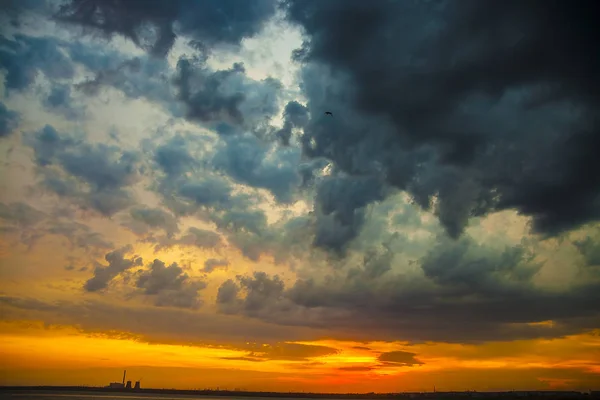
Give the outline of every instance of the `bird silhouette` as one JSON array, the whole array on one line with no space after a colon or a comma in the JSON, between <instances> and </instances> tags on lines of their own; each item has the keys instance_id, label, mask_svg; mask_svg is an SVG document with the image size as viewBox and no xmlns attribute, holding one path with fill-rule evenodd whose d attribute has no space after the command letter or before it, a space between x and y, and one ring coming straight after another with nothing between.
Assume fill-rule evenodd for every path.
<instances>
[{"instance_id":1,"label":"bird silhouette","mask_svg":"<svg viewBox=\"0 0 600 400\"><path fill-rule=\"evenodd\" d=\"M333 116L332 112L328 111L327 112L326 110L325 115L328 115Z\"/></svg>"}]
</instances>

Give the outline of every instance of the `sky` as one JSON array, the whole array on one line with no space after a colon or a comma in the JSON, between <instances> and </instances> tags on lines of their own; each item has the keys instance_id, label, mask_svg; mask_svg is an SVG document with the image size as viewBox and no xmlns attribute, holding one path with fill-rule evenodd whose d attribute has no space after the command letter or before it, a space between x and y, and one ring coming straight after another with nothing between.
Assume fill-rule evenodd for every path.
<instances>
[{"instance_id":1,"label":"sky","mask_svg":"<svg viewBox=\"0 0 600 400\"><path fill-rule=\"evenodd\" d=\"M102 385L121 380L123 368L144 387L333 392L395 392L399 391L600 389L600 96L600 58L595 41L597 3L583 0L570 7L566 1L316 0L127 0L4 0L0 8L0 385Z\"/></svg>"}]
</instances>

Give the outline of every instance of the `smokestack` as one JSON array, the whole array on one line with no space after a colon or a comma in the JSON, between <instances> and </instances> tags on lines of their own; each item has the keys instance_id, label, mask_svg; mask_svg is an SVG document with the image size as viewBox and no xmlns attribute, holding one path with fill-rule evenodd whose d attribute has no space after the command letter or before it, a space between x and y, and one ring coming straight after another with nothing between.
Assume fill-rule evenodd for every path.
<instances>
[{"instance_id":1,"label":"smokestack","mask_svg":"<svg viewBox=\"0 0 600 400\"><path fill-rule=\"evenodd\" d=\"M125 386L126 371L125 369L124 371L123 380L122 384L123 382L123 386Z\"/></svg>"}]
</instances>

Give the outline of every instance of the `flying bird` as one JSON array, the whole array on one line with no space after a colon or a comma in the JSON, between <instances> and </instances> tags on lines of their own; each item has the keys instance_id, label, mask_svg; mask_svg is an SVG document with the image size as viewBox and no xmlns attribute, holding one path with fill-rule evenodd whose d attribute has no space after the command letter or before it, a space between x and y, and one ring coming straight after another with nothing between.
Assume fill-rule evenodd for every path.
<instances>
[{"instance_id":1,"label":"flying bird","mask_svg":"<svg viewBox=\"0 0 600 400\"><path fill-rule=\"evenodd\" d=\"M328 115L333 116L332 112L328 111L327 112L326 110L325 115Z\"/></svg>"}]
</instances>

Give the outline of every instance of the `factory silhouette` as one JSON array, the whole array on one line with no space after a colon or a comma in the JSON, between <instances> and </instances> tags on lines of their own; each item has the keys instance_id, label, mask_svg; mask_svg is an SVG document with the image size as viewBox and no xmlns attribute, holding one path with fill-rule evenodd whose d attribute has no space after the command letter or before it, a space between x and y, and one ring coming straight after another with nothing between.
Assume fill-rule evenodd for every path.
<instances>
[{"instance_id":1,"label":"factory silhouette","mask_svg":"<svg viewBox=\"0 0 600 400\"><path fill-rule=\"evenodd\" d=\"M105 387L112 389L120 389L137 390L141 389L141 380L135 381L135 385L132 389L132 381L125 381L126 377L126 370L124 370L124 372L122 382L112 382L107 386Z\"/></svg>"}]
</instances>

